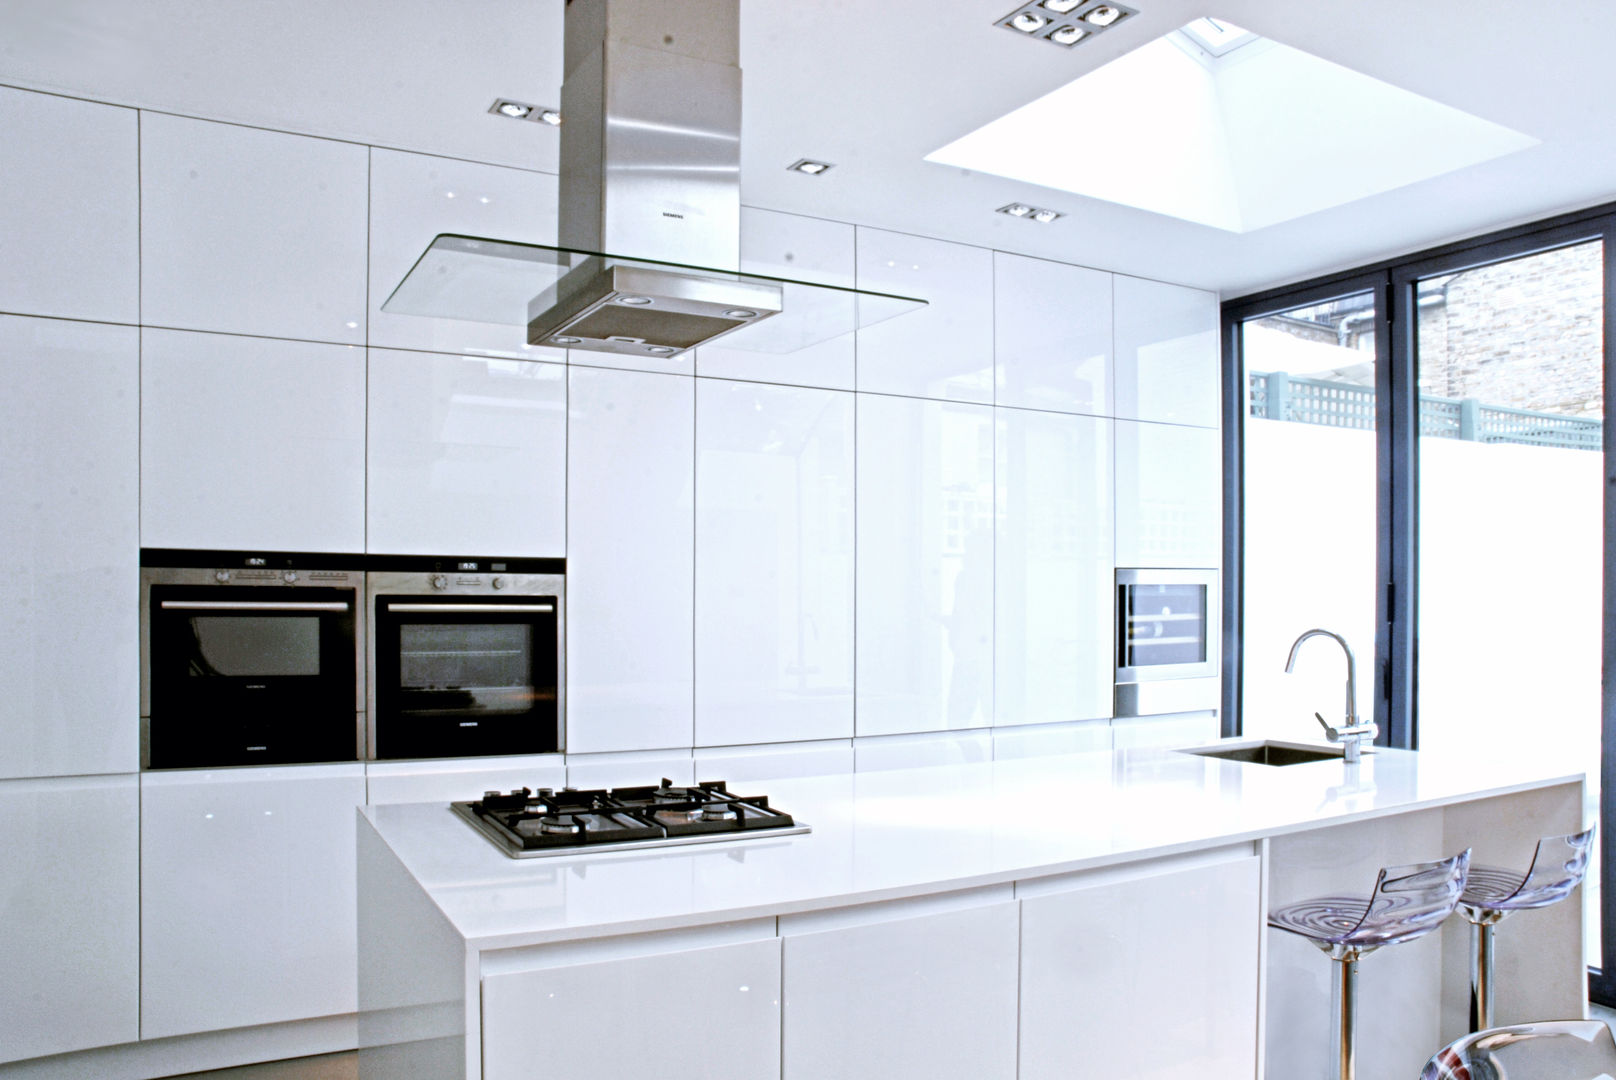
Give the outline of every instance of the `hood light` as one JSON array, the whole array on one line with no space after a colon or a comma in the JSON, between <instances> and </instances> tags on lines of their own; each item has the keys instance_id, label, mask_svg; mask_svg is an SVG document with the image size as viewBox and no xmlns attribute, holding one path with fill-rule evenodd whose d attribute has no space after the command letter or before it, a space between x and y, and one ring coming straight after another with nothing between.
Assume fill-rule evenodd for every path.
<instances>
[{"instance_id":1,"label":"hood light","mask_svg":"<svg viewBox=\"0 0 1616 1080\"><path fill-rule=\"evenodd\" d=\"M748 319L756 317L757 312L751 310L739 309L731 309L723 313L728 317L738 319Z\"/></svg>"},{"instance_id":2,"label":"hood light","mask_svg":"<svg viewBox=\"0 0 1616 1080\"><path fill-rule=\"evenodd\" d=\"M651 297L639 296L625 296L619 298L617 302L624 305L639 306L649 305L653 303Z\"/></svg>"},{"instance_id":3,"label":"hood light","mask_svg":"<svg viewBox=\"0 0 1616 1080\"><path fill-rule=\"evenodd\" d=\"M488 113L513 119L539 122L552 126L559 125L562 121L561 113L557 110L511 99L495 99Z\"/></svg>"},{"instance_id":4,"label":"hood light","mask_svg":"<svg viewBox=\"0 0 1616 1080\"><path fill-rule=\"evenodd\" d=\"M566 336L557 336L550 339L552 343L560 345L572 345L581 343L581 338Z\"/></svg>"},{"instance_id":5,"label":"hood light","mask_svg":"<svg viewBox=\"0 0 1616 1080\"><path fill-rule=\"evenodd\" d=\"M647 346L646 351L651 354L662 355L670 354L676 351L673 348L665 346Z\"/></svg>"},{"instance_id":6,"label":"hood light","mask_svg":"<svg viewBox=\"0 0 1616 1080\"><path fill-rule=\"evenodd\" d=\"M811 175L819 175L834 167L832 163L803 158L787 166L788 170L795 171Z\"/></svg>"},{"instance_id":7,"label":"hood light","mask_svg":"<svg viewBox=\"0 0 1616 1080\"><path fill-rule=\"evenodd\" d=\"M1020 36L1042 40L1064 48L1072 48L1130 16L1137 14L1136 10L1119 4L1089 0L1024 0L1021 6L997 20L995 24L1016 32ZM1072 21L1056 20L1055 16L1065 16Z\"/></svg>"}]
</instances>

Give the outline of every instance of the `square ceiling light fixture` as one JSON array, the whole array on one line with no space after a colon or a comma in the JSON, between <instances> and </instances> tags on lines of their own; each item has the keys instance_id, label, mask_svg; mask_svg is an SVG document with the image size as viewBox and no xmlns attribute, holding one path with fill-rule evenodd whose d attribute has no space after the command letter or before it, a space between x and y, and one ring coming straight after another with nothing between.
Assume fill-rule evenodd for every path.
<instances>
[{"instance_id":1,"label":"square ceiling light fixture","mask_svg":"<svg viewBox=\"0 0 1616 1080\"><path fill-rule=\"evenodd\" d=\"M562 121L560 110L502 98L495 100L488 110L489 113L519 120L525 120L542 123L552 126L559 126Z\"/></svg>"},{"instance_id":2,"label":"square ceiling light fixture","mask_svg":"<svg viewBox=\"0 0 1616 1080\"><path fill-rule=\"evenodd\" d=\"M1136 10L1102 0L1031 0L998 20L995 24L1021 36L1045 41L1066 48L1071 48L1136 14Z\"/></svg>"}]
</instances>

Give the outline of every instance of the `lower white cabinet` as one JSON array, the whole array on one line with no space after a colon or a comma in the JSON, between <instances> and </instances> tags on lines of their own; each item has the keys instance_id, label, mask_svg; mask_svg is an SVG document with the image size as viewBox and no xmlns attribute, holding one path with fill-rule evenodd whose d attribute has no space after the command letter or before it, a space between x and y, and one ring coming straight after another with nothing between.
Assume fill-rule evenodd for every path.
<instances>
[{"instance_id":1,"label":"lower white cabinet","mask_svg":"<svg viewBox=\"0 0 1616 1080\"><path fill-rule=\"evenodd\" d=\"M654 1076L662 1080L702 1080L717 1077L769 1080L780 1077L780 942L773 934L773 919L758 923L549 947L525 957L484 956L482 984L482 1080L531 1080L535 1077L615 1077Z\"/></svg>"},{"instance_id":2,"label":"lower white cabinet","mask_svg":"<svg viewBox=\"0 0 1616 1080\"><path fill-rule=\"evenodd\" d=\"M890 1080L895 1077L923 1077L927 1080L1015 1080L1016 1059L1018 911L1009 886L780 918L784 969L782 1072L784 1080Z\"/></svg>"},{"instance_id":3,"label":"lower white cabinet","mask_svg":"<svg viewBox=\"0 0 1616 1080\"><path fill-rule=\"evenodd\" d=\"M356 896L355 809L365 801L365 766L357 764L155 772L142 774L140 788L140 1037L145 1039L356 1012Z\"/></svg>"},{"instance_id":4,"label":"lower white cabinet","mask_svg":"<svg viewBox=\"0 0 1616 1080\"><path fill-rule=\"evenodd\" d=\"M1148 1076L1155 1080L1230 1080L1256 1077L1259 944L1263 921L1260 862L1249 846L1187 856L1163 864L1017 883L1022 913L1020 948L1020 1080L1100 1080Z\"/></svg>"},{"instance_id":5,"label":"lower white cabinet","mask_svg":"<svg viewBox=\"0 0 1616 1080\"><path fill-rule=\"evenodd\" d=\"M138 1037L138 935L139 867L136 843L138 789L135 775L3 781L0 787L0 947L0 1063L133 1041Z\"/></svg>"}]
</instances>

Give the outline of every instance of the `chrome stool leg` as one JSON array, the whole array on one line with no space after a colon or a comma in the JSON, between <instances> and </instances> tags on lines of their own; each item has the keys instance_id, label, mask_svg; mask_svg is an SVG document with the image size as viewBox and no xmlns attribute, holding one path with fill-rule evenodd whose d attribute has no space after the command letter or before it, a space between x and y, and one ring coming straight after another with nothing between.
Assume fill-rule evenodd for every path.
<instances>
[{"instance_id":1,"label":"chrome stool leg","mask_svg":"<svg viewBox=\"0 0 1616 1080\"><path fill-rule=\"evenodd\" d=\"M1335 1058L1332 1080L1355 1080L1356 1069L1355 1048L1355 1031L1357 1016L1357 981L1359 952L1353 951L1333 960L1332 999L1332 1046Z\"/></svg>"},{"instance_id":2,"label":"chrome stool leg","mask_svg":"<svg viewBox=\"0 0 1616 1080\"><path fill-rule=\"evenodd\" d=\"M1493 923L1471 922L1471 964L1470 1031L1475 1032L1492 1026L1494 957Z\"/></svg>"}]
</instances>

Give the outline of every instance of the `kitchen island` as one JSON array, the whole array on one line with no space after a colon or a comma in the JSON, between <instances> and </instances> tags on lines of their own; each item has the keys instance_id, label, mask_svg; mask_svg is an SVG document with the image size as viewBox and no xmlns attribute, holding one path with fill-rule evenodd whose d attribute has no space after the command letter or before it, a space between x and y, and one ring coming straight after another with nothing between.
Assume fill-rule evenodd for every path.
<instances>
[{"instance_id":1,"label":"kitchen island","mask_svg":"<svg viewBox=\"0 0 1616 1080\"><path fill-rule=\"evenodd\" d=\"M739 795L759 794L813 827L811 834L647 850L511 860L442 804L366 806L359 813L360 1070L368 1080L505 1078L561 1075L764 1078L1308 1077L1326 1072L1330 962L1309 944L1263 928L1267 908L1317 894L1368 892L1379 866L1436 858L1471 846L1476 861L1526 867L1538 836L1581 828L1582 778L1503 754L1460 761L1380 749L1354 768L1336 760L1276 767L1149 749L730 785ZM1454 919L1438 934L1366 957L1361 967L1360 1075L1415 1075L1428 1054L1463 1028L1468 991L1466 927ZM1581 914L1575 902L1512 917L1499 932L1497 1014L1503 1023L1584 1014Z\"/></svg>"}]
</instances>

